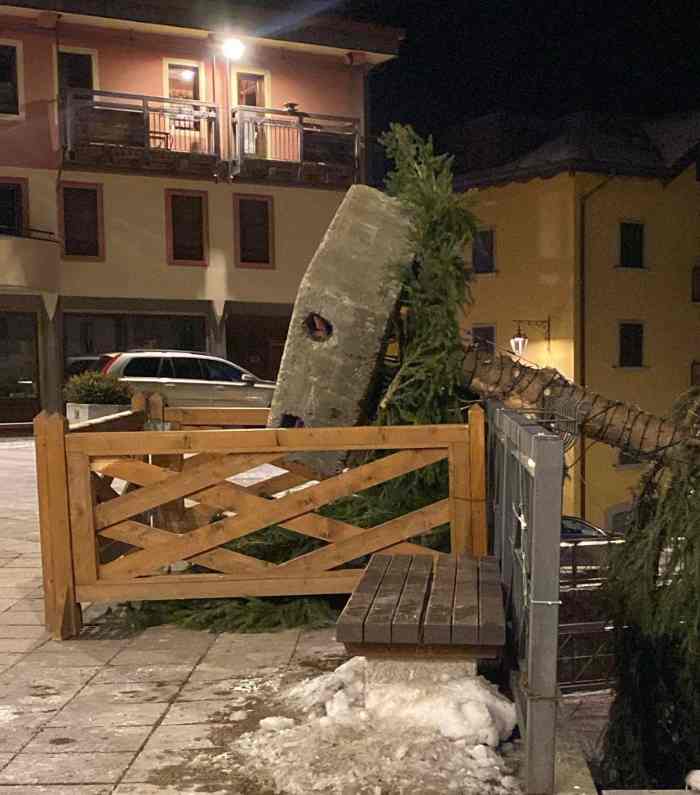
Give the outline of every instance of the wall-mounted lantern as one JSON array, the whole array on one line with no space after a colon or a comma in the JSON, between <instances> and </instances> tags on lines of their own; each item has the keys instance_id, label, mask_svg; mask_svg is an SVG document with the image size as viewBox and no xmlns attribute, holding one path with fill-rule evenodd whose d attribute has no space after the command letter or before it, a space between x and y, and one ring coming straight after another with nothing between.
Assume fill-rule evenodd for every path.
<instances>
[{"instance_id":1,"label":"wall-mounted lantern","mask_svg":"<svg viewBox=\"0 0 700 795\"><path fill-rule=\"evenodd\" d=\"M544 320L516 320L517 328L516 332L510 341L511 348L514 354L518 357L522 357L526 351L529 339L526 333L522 330L522 326L532 326L543 329L549 351L551 347L551 319L549 316Z\"/></svg>"}]
</instances>

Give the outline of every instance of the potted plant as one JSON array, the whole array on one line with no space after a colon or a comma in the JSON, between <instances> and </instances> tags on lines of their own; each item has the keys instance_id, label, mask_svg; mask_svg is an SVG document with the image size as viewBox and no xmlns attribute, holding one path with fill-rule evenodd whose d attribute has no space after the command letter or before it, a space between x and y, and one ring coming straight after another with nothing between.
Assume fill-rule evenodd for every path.
<instances>
[{"instance_id":1,"label":"potted plant","mask_svg":"<svg viewBox=\"0 0 700 795\"><path fill-rule=\"evenodd\" d=\"M126 406L130 405L133 391L129 384L121 381L116 377L93 371L87 371L70 378L64 388L64 397L66 401L66 412L69 422L82 422L124 411Z\"/></svg>"}]
</instances>

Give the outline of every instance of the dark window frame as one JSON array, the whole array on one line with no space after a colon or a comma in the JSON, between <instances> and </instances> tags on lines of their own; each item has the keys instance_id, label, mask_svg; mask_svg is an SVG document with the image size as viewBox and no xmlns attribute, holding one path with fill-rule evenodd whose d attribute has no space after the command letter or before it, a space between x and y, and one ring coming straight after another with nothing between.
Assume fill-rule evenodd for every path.
<instances>
[{"instance_id":1,"label":"dark window frame","mask_svg":"<svg viewBox=\"0 0 700 795\"><path fill-rule=\"evenodd\" d=\"M474 274L479 275L493 274L497 272L496 265L496 246L495 229L491 228L477 229L472 242L472 270ZM479 240L479 235L490 235L490 252L485 249L481 244ZM488 263L489 267L485 269L480 266L477 268L477 262L480 262L479 257L483 257L482 262Z\"/></svg>"},{"instance_id":2,"label":"dark window frame","mask_svg":"<svg viewBox=\"0 0 700 795\"><path fill-rule=\"evenodd\" d=\"M646 269L645 257L646 241L646 226L644 222L632 220L624 220L619 222L619 258L618 267L627 270L642 270ZM626 250L625 237L625 227L641 229L641 235L639 243L640 247L638 260L634 260L640 264L630 264L629 254Z\"/></svg>"},{"instance_id":3,"label":"dark window frame","mask_svg":"<svg viewBox=\"0 0 700 795\"><path fill-rule=\"evenodd\" d=\"M12 109L8 109L0 106L0 118L14 119L23 117L24 113L22 108L24 87L23 84L23 49L22 42L10 40L0 40L0 48L14 49L14 90L15 95Z\"/></svg>"},{"instance_id":4,"label":"dark window frame","mask_svg":"<svg viewBox=\"0 0 700 795\"><path fill-rule=\"evenodd\" d=\"M640 321L619 321L618 326L618 368L635 369L645 367L645 324ZM623 362L623 326L635 326L641 328L640 349L639 363L633 363Z\"/></svg>"},{"instance_id":5,"label":"dark window frame","mask_svg":"<svg viewBox=\"0 0 700 795\"><path fill-rule=\"evenodd\" d=\"M241 194L233 195L235 264L237 268L252 269L275 270L276 266L275 231L274 214L274 199L271 195L251 194ZM266 203L268 208L268 262L254 262L243 259L241 248L242 237L240 215L240 207L241 201L257 201Z\"/></svg>"},{"instance_id":6,"label":"dark window frame","mask_svg":"<svg viewBox=\"0 0 700 795\"><path fill-rule=\"evenodd\" d=\"M477 331L481 329L491 329L493 333L493 345L489 345L487 340L483 345L483 349L491 353L496 349L497 341L497 329L496 324L481 323L472 325L471 331L473 344L476 344L480 339L477 335Z\"/></svg>"},{"instance_id":7,"label":"dark window frame","mask_svg":"<svg viewBox=\"0 0 700 795\"><path fill-rule=\"evenodd\" d=\"M20 228L16 236L26 236L29 225L29 179L25 177L0 176L0 185L10 184L18 186L21 192L20 213ZM12 235L12 232L4 232L0 228L0 234L5 234Z\"/></svg>"},{"instance_id":8,"label":"dark window frame","mask_svg":"<svg viewBox=\"0 0 700 795\"><path fill-rule=\"evenodd\" d=\"M104 216L103 185L99 183L94 183L70 181L65 181L60 183L59 200L59 227L61 238L61 259L88 262L103 262L105 258L105 237ZM66 247L66 240L64 192L66 188L70 189L95 190L97 201L97 254L82 254L68 253Z\"/></svg>"},{"instance_id":9,"label":"dark window frame","mask_svg":"<svg viewBox=\"0 0 700 795\"><path fill-rule=\"evenodd\" d=\"M177 189L166 189L165 194L166 238L166 256L168 265L191 267L207 267L209 263L209 226L208 191ZM174 247L174 233L173 204L172 199L176 196L183 196L200 198L202 211L202 248L203 258L198 260L176 258Z\"/></svg>"}]
</instances>

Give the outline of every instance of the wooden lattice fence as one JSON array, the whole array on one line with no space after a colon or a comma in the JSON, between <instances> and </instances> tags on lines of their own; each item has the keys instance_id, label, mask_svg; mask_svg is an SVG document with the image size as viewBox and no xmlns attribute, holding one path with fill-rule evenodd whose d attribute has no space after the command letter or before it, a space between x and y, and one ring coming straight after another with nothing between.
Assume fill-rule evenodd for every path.
<instances>
[{"instance_id":1,"label":"wooden lattice fence","mask_svg":"<svg viewBox=\"0 0 700 795\"><path fill-rule=\"evenodd\" d=\"M452 551L486 554L483 412L473 409L469 425L280 429L249 428L265 421L265 412L253 409L164 409L157 399L148 403L138 395L130 412L68 430L63 416L40 414L35 421L40 516L47 626L56 638L74 637L81 629L80 602L351 593L364 570L346 565L374 552L439 554L410 540L449 523ZM318 511L335 501L444 460L449 460L450 497L368 529L324 516ZM229 543L274 525L323 542L321 547L277 565L227 548ZM387 451L381 458L355 465L320 482L304 466L288 459L293 453L336 451ZM171 568L185 560L191 567L186 573L173 573ZM235 424L248 429L222 429ZM155 426L171 430L143 430Z\"/></svg>"}]
</instances>

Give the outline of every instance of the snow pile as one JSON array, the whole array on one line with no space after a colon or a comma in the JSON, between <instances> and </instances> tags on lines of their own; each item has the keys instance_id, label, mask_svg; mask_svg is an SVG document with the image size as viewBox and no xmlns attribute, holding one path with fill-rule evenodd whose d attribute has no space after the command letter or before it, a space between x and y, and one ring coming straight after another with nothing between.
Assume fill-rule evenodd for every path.
<instances>
[{"instance_id":1,"label":"snow pile","mask_svg":"<svg viewBox=\"0 0 700 795\"><path fill-rule=\"evenodd\" d=\"M700 791L700 770L691 770L687 775L685 780L687 789L693 791Z\"/></svg>"},{"instance_id":2,"label":"snow pile","mask_svg":"<svg viewBox=\"0 0 700 795\"><path fill-rule=\"evenodd\" d=\"M520 790L513 773L512 744L504 745L500 756L494 749L510 737L515 725L515 707L483 678L444 674L437 678L417 677L409 681L373 682L365 658L354 658L333 672L307 681L291 689L285 696L291 711L302 717L299 722L283 717L265 718L258 731L241 736L233 749L245 758L245 769L271 781L277 793L300 795L315 792L342 795L378 795L419 792L423 795L452 792L467 795L512 795Z\"/></svg>"}]
</instances>

